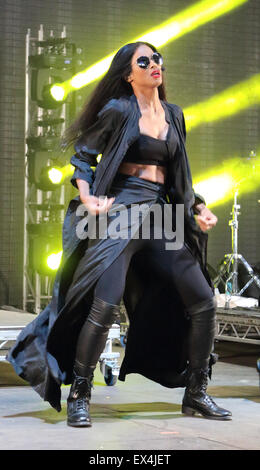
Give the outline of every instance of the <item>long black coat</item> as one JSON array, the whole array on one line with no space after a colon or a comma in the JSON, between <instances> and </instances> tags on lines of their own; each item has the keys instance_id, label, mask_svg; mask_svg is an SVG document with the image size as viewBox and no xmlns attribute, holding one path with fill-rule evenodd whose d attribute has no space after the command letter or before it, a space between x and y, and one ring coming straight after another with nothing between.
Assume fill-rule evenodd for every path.
<instances>
[{"instance_id":1,"label":"long black coat","mask_svg":"<svg viewBox=\"0 0 260 470\"><path fill-rule=\"evenodd\" d=\"M83 220L84 215L78 214L77 209L81 203L79 195L70 201L63 225L63 253L62 262L55 279L51 303L30 323L24 328L7 357L12 364L17 374L29 382L44 400L48 401L57 411L61 411L60 394L60 384L70 384L78 335L88 313L93 299L93 286L97 278L95 268L90 274L87 290L81 298L77 297L68 305L65 300L76 267L88 245L88 239L77 238L76 225ZM124 381L127 373L139 373L167 387L185 386L185 374L187 363L187 337L189 322L178 294L172 286L159 279L151 277L150 273L145 271L145 264L140 253L130 264L123 298L130 323L124 359L120 371L119 379ZM75 187L77 178L84 179L90 183L91 193L96 196L108 194L113 180L128 148L140 136L139 123L141 113L135 95L109 100L99 113L97 121L75 145L76 154L71 158L71 163L76 167L71 182ZM207 268L207 246L208 234L201 231L194 218L195 205L204 200L193 192L191 172L185 147L186 132L183 112L178 105L161 101L170 130L168 142L170 161L166 182L168 202L174 204L184 204L184 240L198 261L210 287L214 290ZM173 139L177 132L179 142L177 150L173 154L174 144ZM98 267L100 260L97 252L96 267ZM102 157L98 164L96 157L102 153Z\"/></svg>"}]
</instances>

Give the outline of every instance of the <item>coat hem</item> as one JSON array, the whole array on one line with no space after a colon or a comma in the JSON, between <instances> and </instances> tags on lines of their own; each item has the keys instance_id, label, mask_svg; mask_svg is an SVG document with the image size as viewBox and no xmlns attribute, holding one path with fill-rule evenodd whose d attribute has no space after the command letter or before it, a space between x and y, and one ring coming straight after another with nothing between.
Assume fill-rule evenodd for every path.
<instances>
[{"instance_id":1,"label":"coat hem","mask_svg":"<svg viewBox=\"0 0 260 470\"><path fill-rule=\"evenodd\" d=\"M154 373L150 373L146 371L134 368L130 368L127 372L120 372L119 377L118 375L118 380L125 382L126 378L126 374L127 375L132 373L141 375L148 379L153 381L167 388L185 388L186 386L186 369L181 373L173 373L171 381L164 380L158 377L154 377Z\"/></svg>"}]
</instances>

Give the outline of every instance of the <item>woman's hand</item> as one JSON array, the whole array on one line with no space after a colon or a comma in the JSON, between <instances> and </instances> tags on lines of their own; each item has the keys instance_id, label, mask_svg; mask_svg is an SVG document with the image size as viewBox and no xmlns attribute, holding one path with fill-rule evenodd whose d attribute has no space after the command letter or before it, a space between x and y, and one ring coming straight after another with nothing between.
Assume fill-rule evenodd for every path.
<instances>
[{"instance_id":1,"label":"woman's hand","mask_svg":"<svg viewBox=\"0 0 260 470\"><path fill-rule=\"evenodd\" d=\"M93 195L89 195L81 198L82 203L83 203L91 215L96 215L100 213L105 213L109 211L115 199L115 197L103 199L98 199L100 198Z\"/></svg>"},{"instance_id":2,"label":"woman's hand","mask_svg":"<svg viewBox=\"0 0 260 470\"><path fill-rule=\"evenodd\" d=\"M196 221L200 227L202 231L205 231L210 229L214 226L215 226L218 220L218 219L207 207L203 205L204 207L201 209L199 214L195 216Z\"/></svg>"}]
</instances>

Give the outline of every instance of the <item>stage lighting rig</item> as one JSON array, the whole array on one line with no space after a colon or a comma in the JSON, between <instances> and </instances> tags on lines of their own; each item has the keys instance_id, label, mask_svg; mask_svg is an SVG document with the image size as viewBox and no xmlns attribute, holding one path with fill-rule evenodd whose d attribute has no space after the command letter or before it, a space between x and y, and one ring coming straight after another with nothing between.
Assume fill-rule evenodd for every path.
<instances>
[{"instance_id":1,"label":"stage lighting rig","mask_svg":"<svg viewBox=\"0 0 260 470\"><path fill-rule=\"evenodd\" d=\"M70 76L70 72L66 70L62 71L62 74L59 70L59 75L50 69L33 69L31 77L31 99L37 102L38 106L45 109L56 109L61 107L61 105L67 101L71 101L71 99L64 91L63 96L58 96L61 98L58 102L50 91L55 82L56 83L62 82L63 78L67 76L68 77Z\"/></svg>"},{"instance_id":2,"label":"stage lighting rig","mask_svg":"<svg viewBox=\"0 0 260 470\"><path fill-rule=\"evenodd\" d=\"M69 99L65 89L54 85L54 84L61 83L71 78L77 68L83 64L80 56L82 49L76 47L74 43L70 43L66 38L49 38L48 40L35 42L35 47L40 48L42 52L38 54L29 55L29 66L31 70L31 99L37 102L38 106L45 109L56 109Z\"/></svg>"},{"instance_id":3,"label":"stage lighting rig","mask_svg":"<svg viewBox=\"0 0 260 470\"><path fill-rule=\"evenodd\" d=\"M25 189L25 210L24 219L25 223L24 262L24 309L30 312L39 313L47 304L51 296L52 283L61 259L62 247L62 225L65 215L65 207L71 188L65 184L67 161L69 157L61 146L61 138L66 128L72 120L77 112L77 105L76 94L67 94L64 89L55 88L55 84L65 81L72 77L82 65L80 55L82 51L66 37L66 27L64 27L60 38L54 37L54 32L50 31L50 36L46 37L41 24L37 39L32 37L29 29L26 37L25 78L25 165L26 172Z\"/></svg>"},{"instance_id":4,"label":"stage lighting rig","mask_svg":"<svg viewBox=\"0 0 260 470\"><path fill-rule=\"evenodd\" d=\"M58 223L50 223L50 221L39 224L28 224L27 228L30 240L29 255L29 266L39 274L45 276L55 276L57 270L61 261L62 251L62 246L61 231L62 225Z\"/></svg>"},{"instance_id":5,"label":"stage lighting rig","mask_svg":"<svg viewBox=\"0 0 260 470\"><path fill-rule=\"evenodd\" d=\"M53 191L57 190L64 180L63 175L62 167L59 161L49 158L46 153L39 152L37 153L31 153L29 156L29 166L28 170L29 174L29 179L31 183L35 184L36 188L45 191Z\"/></svg>"},{"instance_id":6,"label":"stage lighting rig","mask_svg":"<svg viewBox=\"0 0 260 470\"><path fill-rule=\"evenodd\" d=\"M33 68L40 69L44 68L65 69L69 69L73 70L76 65L81 65L81 62L78 56L81 52L82 49L76 48L75 44L71 43L65 38L49 38L48 40L42 41L35 41L34 45L38 48L42 48L43 53L38 54L29 56L29 66Z\"/></svg>"}]
</instances>

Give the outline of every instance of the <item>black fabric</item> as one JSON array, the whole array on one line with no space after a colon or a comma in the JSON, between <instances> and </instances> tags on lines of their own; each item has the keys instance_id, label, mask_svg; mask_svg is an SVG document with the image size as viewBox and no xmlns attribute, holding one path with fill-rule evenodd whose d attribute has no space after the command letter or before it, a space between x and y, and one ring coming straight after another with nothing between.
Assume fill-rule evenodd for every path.
<instances>
[{"instance_id":1,"label":"black fabric","mask_svg":"<svg viewBox=\"0 0 260 470\"><path fill-rule=\"evenodd\" d=\"M92 217L87 217L78 195L69 204L63 227L63 253L61 265L55 279L51 301L35 319L23 329L7 358L13 366L18 375L27 380L42 398L50 403L56 410L60 411L60 385L71 383L77 340L82 327L89 313L93 298L93 290L97 281L104 271L113 263L128 244L129 239L113 240L93 240L84 232L90 224ZM132 372L139 373L167 387L184 386L187 361L187 340L190 321L185 317L183 303L176 289L166 280L153 276L146 264L146 258L139 253L132 257L128 270L123 298L130 323L124 359L120 370L120 379L125 381L125 376ZM114 181L120 164L129 147L140 135L139 127L140 111L135 95L109 101L100 112L97 121L78 141L75 146L76 154L71 158L75 168L72 185L78 177L90 182L91 195L110 195L111 186L115 189ZM185 125L182 110L178 105L161 102L169 125L168 149L170 158L165 186L167 201L173 205L172 217L176 204L184 204L185 244L197 260L210 287L214 290L206 265L208 234L202 232L195 222L193 210L195 199L188 159L185 147ZM111 218L116 207L127 205L126 213L132 203L147 204L148 210L160 197L160 186L145 180L139 178L130 181L117 181L116 203L110 214ZM88 276L81 279L80 275L75 283L74 273L84 269L82 261L88 261ZM175 150L176 134L179 139L179 146ZM100 152L103 156L98 164L96 158ZM126 223L125 230L128 235L131 227Z\"/></svg>"},{"instance_id":2,"label":"black fabric","mask_svg":"<svg viewBox=\"0 0 260 470\"><path fill-rule=\"evenodd\" d=\"M123 162L130 162L144 165L148 164L160 166L167 166L169 161L169 154L167 140L163 140L154 138L150 136L144 134L140 134L140 136L129 148L124 158ZM177 147L177 141L176 143L176 149Z\"/></svg>"},{"instance_id":3,"label":"black fabric","mask_svg":"<svg viewBox=\"0 0 260 470\"><path fill-rule=\"evenodd\" d=\"M212 297L212 291L204 276L198 263L185 245L181 250L165 252L165 239L160 240L131 240L125 249L111 265L104 272L97 281L94 295L108 302L119 304L125 289L125 282L129 265L133 256L137 253L146 257L146 261L153 273L169 282L173 283L178 291L184 304L187 309L203 300L207 300Z\"/></svg>"},{"instance_id":4,"label":"black fabric","mask_svg":"<svg viewBox=\"0 0 260 470\"><path fill-rule=\"evenodd\" d=\"M191 316L191 324L188 343L188 347L189 369L194 369L198 368L203 369L207 369L209 365L210 354L213 348L214 343L215 331L216 327L215 318L216 311L213 307L213 309L206 310L195 313Z\"/></svg>"},{"instance_id":5,"label":"black fabric","mask_svg":"<svg viewBox=\"0 0 260 470\"><path fill-rule=\"evenodd\" d=\"M166 245L169 240L166 238L164 230L164 217L163 206L168 203L165 199L165 193L163 193L157 202L162 206L162 236L156 239L158 227L154 223L154 214L152 211L149 220L149 238L143 238L143 225L141 225L135 236L139 238L132 238L122 252L100 276L95 286L94 295L110 303L119 305L124 293L127 273L130 263L134 255L139 253L139 255L146 259L146 269L150 269L154 276L173 284L177 290L187 311L192 307L197 304L212 298L212 290L209 285L202 272L199 264L185 244L179 250L166 250ZM85 266L85 275L81 269L74 272L74 282L77 282L77 275L82 279L87 275L88 269L87 262L83 256L81 265ZM129 186L137 177L130 177L126 175L118 175L117 180L128 181ZM176 229L175 218L176 220L176 213L173 218L174 231ZM154 184L156 192L159 183ZM122 189L122 197L123 199L124 189ZM113 193L113 184L110 191Z\"/></svg>"},{"instance_id":6,"label":"black fabric","mask_svg":"<svg viewBox=\"0 0 260 470\"><path fill-rule=\"evenodd\" d=\"M89 315L81 330L77 345L75 368L80 375L87 376L94 371L98 360L105 346L108 333L108 325L105 326L107 314L111 311L110 327L113 322L112 315L114 305L119 305L124 293L127 273L132 257L139 252L146 257L146 267L150 269L153 276L161 278L175 286L187 311L197 305L210 304L213 294L201 270L200 265L185 245L181 249L170 251L165 250L166 241L164 230L164 217L162 217L162 238L156 239L156 227L152 216L149 220L150 228L149 238L143 239L142 224L137 232L139 238L131 239L122 252L101 275L97 281L94 291L94 298ZM189 355L192 359L191 364L198 364L202 367L206 367L212 347L214 335L214 320L211 314L211 310L204 312L205 306L203 311L192 316L189 343ZM78 278L81 278L81 283L88 272L88 262L82 257L82 263L85 267L85 275L80 268L74 272L74 282L78 283ZM129 185L137 178L124 175L118 175L117 180L128 181ZM168 204L162 195L158 201L163 210L163 204ZM112 185L111 190L116 192L117 186ZM163 184L160 190L163 195ZM125 192L122 187L122 198ZM155 184L155 192L159 184ZM101 305L100 298L105 303ZM213 323L213 337L212 334L212 321Z\"/></svg>"},{"instance_id":7,"label":"black fabric","mask_svg":"<svg viewBox=\"0 0 260 470\"><path fill-rule=\"evenodd\" d=\"M107 302L95 296L88 316L80 332L77 343L75 362L74 369L77 374L84 377L88 377L91 376L95 369L98 360L105 347L106 341L110 328L114 322L119 320L120 311L118 306Z\"/></svg>"}]
</instances>

